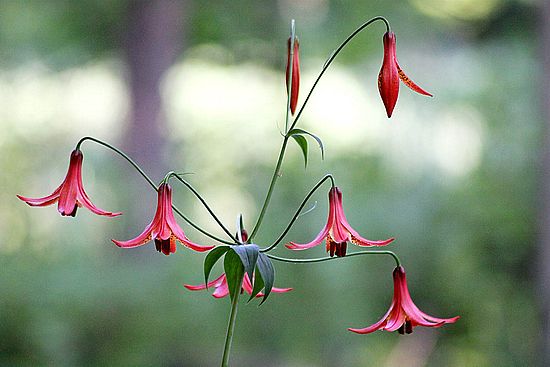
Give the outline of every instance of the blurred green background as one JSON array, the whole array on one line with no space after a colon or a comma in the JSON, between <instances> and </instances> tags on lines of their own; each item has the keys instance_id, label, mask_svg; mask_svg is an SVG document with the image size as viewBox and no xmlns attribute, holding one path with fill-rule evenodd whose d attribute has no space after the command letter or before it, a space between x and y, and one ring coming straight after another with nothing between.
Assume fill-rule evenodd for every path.
<instances>
[{"instance_id":1,"label":"blurred green background","mask_svg":"<svg viewBox=\"0 0 550 367\"><path fill-rule=\"evenodd\" d=\"M64 176L70 152L80 137L90 134L126 149L158 182L167 169L195 173L188 177L230 228L241 212L247 226L252 226L266 191L280 145L285 109L284 67L290 18L296 19L300 42L302 78L300 104L331 51L362 22L378 14L388 17L397 36L397 54L402 68L415 82L436 96L430 100L403 87L392 119L388 121L375 84L382 58L383 24L375 24L350 43L319 84L299 125L321 136L327 156L324 162L312 141L307 171L297 145L291 144L258 243L265 246L279 234L308 190L325 172L332 172L343 192L347 219L367 239L398 238L390 247L399 254L407 271L412 298L425 313L440 317L463 316L459 322L436 329L417 328L410 336L381 332L359 337L345 328L371 325L385 313L392 297L392 258L362 257L302 266L276 263L276 286L295 288L291 293L273 295L261 308L254 302L240 307L232 357L233 366L544 366L541 349L542 323L537 276L537 210L540 206L540 158L543 142L541 31L548 19L538 15L543 4L527 0L433 0L367 1L352 0L204 1L1 1L0 6L0 281L0 366L216 366L220 362L230 300L215 300L208 292L190 293L182 285L202 283L202 255L181 247L169 258L154 251L153 243L133 250L118 249L109 240L134 238L152 218L156 197L144 181L118 157L92 143L84 143L84 185L98 207L126 213L113 219L99 217L82 208L75 219L58 216L55 207L31 209L14 195L41 196L51 193ZM318 202L315 210L301 218L285 239L306 242L315 236L326 221L328 188L320 190L308 207ZM222 235L197 201L175 183L175 203L202 226ZM325 256L321 246L299 254L280 248L274 253L286 257ZM212 242L180 221L192 241L208 244Z\"/></svg>"}]
</instances>

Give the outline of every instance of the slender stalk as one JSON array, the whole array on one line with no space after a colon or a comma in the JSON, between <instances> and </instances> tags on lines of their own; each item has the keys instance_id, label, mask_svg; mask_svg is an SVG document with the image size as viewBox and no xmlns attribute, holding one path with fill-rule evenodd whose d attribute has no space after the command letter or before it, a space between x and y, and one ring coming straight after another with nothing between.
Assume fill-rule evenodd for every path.
<instances>
[{"instance_id":1,"label":"slender stalk","mask_svg":"<svg viewBox=\"0 0 550 367\"><path fill-rule=\"evenodd\" d=\"M88 140L94 142L107 148L113 151L118 154L122 157L133 166L148 183L153 187L155 191L158 191L158 187L153 181L141 168L138 164L133 161L130 157L119 149L110 144L90 136L86 136L79 140L75 148L79 150L82 143ZM230 245L234 243L220 238L210 233L203 229L193 222L182 213L176 206L172 205L173 210L185 221L190 225L197 230L210 238L222 243Z\"/></svg>"},{"instance_id":2,"label":"slender stalk","mask_svg":"<svg viewBox=\"0 0 550 367\"><path fill-rule=\"evenodd\" d=\"M267 256L272 259L277 261L291 263L299 264L308 263L315 263L333 260L340 259L348 257L366 255L388 255L392 256L396 263L396 266L400 266L401 263L398 257L394 252L385 250L383 251L361 251L348 254L344 257L329 257L309 259L293 259L280 257L268 254Z\"/></svg>"},{"instance_id":3,"label":"slender stalk","mask_svg":"<svg viewBox=\"0 0 550 367\"><path fill-rule=\"evenodd\" d=\"M290 96L290 89L288 89L287 108L287 122L285 125L285 133L284 138L273 175L259 215L250 237L250 241L252 241L258 230L262 222L269 204L275 184L280 174L280 170L289 138L288 132L292 130L296 125L304 109L320 79L336 57L347 44L350 41L359 33L368 26L376 21L381 21L385 23L388 32L390 29L389 23L383 16L377 16L364 23L348 36L342 43L331 55L324 65L319 75L315 81L293 122L290 127L287 129L289 114L288 115ZM291 49L293 52L293 47Z\"/></svg>"},{"instance_id":4,"label":"slender stalk","mask_svg":"<svg viewBox=\"0 0 550 367\"><path fill-rule=\"evenodd\" d=\"M241 291L237 291L233 299L232 299L230 315L227 330L222 361L221 367L228 367L229 359L231 348L232 341L234 333L235 324L238 308L238 302ZM242 279L237 289L240 290L242 286Z\"/></svg>"},{"instance_id":5,"label":"slender stalk","mask_svg":"<svg viewBox=\"0 0 550 367\"><path fill-rule=\"evenodd\" d=\"M327 174L313 187L303 200L301 204L296 211L294 215L285 229L281 234L270 246L266 248L261 250L261 252L268 252L275 248L289 231L298 217L303 208L311 197L324 182L330 179L333 187L335 186L333 177L331 174Z\"/></svg>"},{"instance_id":6,"label":"slender stalk","mask_svg":"<svg viewBox=\"0 0 550 367\"><path fill-rule=\"evenodd\" d=\"M185 180L178 174L170 171L169 177L174 177L187 187L199 200L203 205L212 217L222 229L232 240L237 242L237 240L219 219L199 193L194 188L194 187Z\"/></svg>"},{"instance_id":7,"label":"slender stalk","mask_svg":"<svg viewBox=\"0 0 550 367\"><path fill-rule=\"evenodd\" d=\"M262 222L269 203L271 198L274 187L277 180L280 175L280 171L285 152L289 137L288 135L285 135L278 158L275 170L274 171L262 208L255 225L254 226L251 234L249 237L249 241L251 243L259 228Z\"/></svg>"},{"instance_id":8,"label":"slender stalk","mask_svg":"<svg viewBox=\"0 0 550 367\"><path fill-rule=\"evenodd\" d=\"M289 131L293 129L297 123L305 107L315 88L323 75L328 68L336 57L340 52L347 44L350 41L359 33L364 29L376 21L382 21L385 23L387 31L390 31L390 27L389 23L385 18L381 16L377 16L364 23L360 26L345 39L340 45L331 55L327 60L324 65L319 75L314 83L290 127Z\"/></svg>"},{"instance_id":9,"label":"slender stalk","mask_svg":"<svg viewBox=\"0 0 550 367\"><path fill-rule=\"evenodd\" d=\"M132 165L149 184L158 192L158 187L153 181L141 168L138 164L133 161L130 157L120 150L112 145L90 136L86 136L79 140L76 146L76 149L79 150L82 143L87 140L92 141L103 146L108 148L115 152L121 156Z\"/></svg>"}]
</instances>

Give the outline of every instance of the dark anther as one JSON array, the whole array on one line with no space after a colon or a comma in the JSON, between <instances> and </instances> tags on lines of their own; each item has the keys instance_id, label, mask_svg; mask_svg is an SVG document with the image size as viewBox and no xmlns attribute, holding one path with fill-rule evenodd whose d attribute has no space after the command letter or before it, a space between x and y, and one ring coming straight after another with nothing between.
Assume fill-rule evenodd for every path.
<instances>
[{"instance_id":1,"label":"dark anther","mask_svg":"<svg viewBox=\"0 0 550 367\"><path fill-rule=\"evenodd\" d=\"M405 331L407 334L411 334L413 332L413 328L412 323L410 320L407 320L405 323Z\"/></svg>"},{"instance_id":2,"label":"dark anther","mask_svg":"<svg viewBox=\"0 0 550 367\"><path fill-rule=\"evenodd\" d=\"M155 241L155 247L158 252L161 252L165 254L165 255L169 255L170 253L170 239L162 240L157 238L153 241Z\"/></svg>"},{"instance_id":3,"label":"dark anther","mask_svg":"<svg viewBox=\"0 0 550 367\"><path fill-rule=\"evenodd\" d=\"M70 216L75 217L76 215L77 210L78 206L76 203L73 210L69 215Z\"/></svg>"}]
</instances>

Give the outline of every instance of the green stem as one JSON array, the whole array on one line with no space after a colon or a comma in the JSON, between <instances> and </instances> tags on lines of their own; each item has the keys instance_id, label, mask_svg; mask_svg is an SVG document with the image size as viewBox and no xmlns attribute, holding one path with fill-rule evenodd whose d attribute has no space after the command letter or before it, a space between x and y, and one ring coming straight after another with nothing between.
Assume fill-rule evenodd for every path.
<instances>
[{"instance_id":1,"label":"green stem","mask_svg":"<svg viewBox=\"0 0 550 367\"><path fill-rule=\"evenodd\" d=\"M278 158L276 166L271 180L270 185L259 216L251 234L249 237L249 241L251 243L259 228L262 222L266 212L268 205L270 201L275 184L277 180L280 175L280 171L285 152L289 137L288 135L285 135Z\"/></svg>"},{"instance_id":2,"label":"green stem","mask_svg":"<svg viewBox=\"0 0 550 367\"><path fill-rule=\"evenodd\" d=\"M96 143L110 149L122 157L133 166L148 183L153 187L155 191L158 191L158 187L148 175L143 171L139 165L132 160L129 156L117 148L110 144L90 136L86 136L79 140L76 146L76 149L79 150L82 143L88 140ZM235 243L228 241L224 240L216 236L211 234L197 225L189 219L176 207L172 205L173 210L185 221L190 225L197 230L210 238L222 243L231 245Z\"/></svg>"},{"instance_id":3,"label":"green stem","mask_svg":"<svg viewBox=\"0 0 550 367\"><path fill-rule=\"evenodd\" d=\"M170 172L167 178L174 177L187 187L199 200L203 205L212 217L222 229L233 241L238 242L237 240L219 219L199 193L194 188L194 187L185 180L178 174L174 172Z\"/></svg>"},{"instance_id":4,"label":"green stem","mask_svg":"<svg viewBox=\"0 0 550 367\"><path fill-rule=\"evenodd\" d=\"M234 331L236 318L238 309L238 301L241 291L236 291L233 299L232 299L230 315L227 330L222 361L221 367L228 367L229 359ZM242 286L242 278L241 281L237 288L237 290L240 290Z\"/></svg>"},{"instance_id":5,"label":"green stem","mask_svg":"<svg viewBox=\"0 0 550 367\"><path fill-rule=\"evenodd\" d=\"M293 129L297 123L302 113L314 90L323 75L328 68L336 57L340 52L347 44L350 41L359 33L364 29L376 21L382 21L386 24L386 29L389 33L390 29L389 23L383 16L377 16L364 23L360 26L345 39L340 45L331 55L327 60L324 65L320 73L309 92L294 120L290 127L289 131Z\"/></svg>"},{"instance_id":6,"label":"green stem","mask_svg":"<svg viewBox=\"0 0 550 367\"><path fill-rule=\"evenodd\" d=\"M342 43L331 55L324 65L319 75L314 83L293 122L290 127L291 128L286 129L282 146L280 151L275 170L272 177L260 214L249 238L252 241L258 230L262 222L269 204L275 184L280 174L280 170L289 137L288 132L292 130L296 125L304 109L320 79L336 57L347 44L352 39L365 28L376 21L381 21L385 23L387 31L391 29L388 22L383 16L377 16L364 23L348 36ZM288 92L287 101L287 121L289 117L288 110L289 108L290 92ZM288 125L288 122L285 127Z\"/></svg>"},{"instance_id":7,"label":"green stem","mask_svg":"<svg viewBox=\"0 0 550 367\"><path fill-rule=\"evenodd\" d=\"M402 265L398 257L394 252L385 250L383 251L361 251L348 254L344 257L329 257L310 259L292 259L280 257L268 254L268 257L274 260L283 262L300 264L305 263L314 263L327 261L339 259L348 257L366 255L388 255L392 256L395 261L397 266Z\"/></svg>"},{"instance_id":8,"label":"green stem","mask_svg":"<svg viewBox=\"0 0 550 367\"><path fill-rule=\"evenodd\" d=\"M334 179L331 174L327 174L313 187L303 200L301 204L296 211L294 215L285 229L281 234L270 246L260 251L266 253L270 251L276 247L288 232L292 226L299 216L300 213L310 198L324 182L330 179L333 187L335 186Z\"/></svg>"}]
</instances>

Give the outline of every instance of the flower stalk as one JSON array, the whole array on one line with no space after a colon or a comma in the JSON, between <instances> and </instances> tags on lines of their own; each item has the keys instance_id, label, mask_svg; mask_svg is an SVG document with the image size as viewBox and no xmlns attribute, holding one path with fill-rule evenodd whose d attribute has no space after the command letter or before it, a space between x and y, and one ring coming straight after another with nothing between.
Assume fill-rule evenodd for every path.
<instances>
[{"instance_id":1,"label":"flower stalk","mask_svg":"<svg viewBox=\"0 0 550 367\"><path fill-rule=\"evenodd\" d=\"M232 299L229 320L226 335L222 360L221 367L228 367L232 341L234 333L234 328L235 328L239 297L241 292L237 291ZM237 288L239 290L242 286L242 278Z\"/></svg>"},{"instance_id":2,"label":"flower stalk","mask_svg":"<svg viewBox=\"0 0 550 367\"><path fill-rule=\"evenodd\" d=\"M321 71L310 90L297 114L289 128L287 128L290 116L290 93L288 93L287 102L287 112L285 128L285 134L274 172L272 176L271 181L258 218L250 236L250 241L254 238L264 218L268 206L277 180L280 175L280 170L288 142L290 137L289 133L297 124L302 113L314 90L321 78L337 56L341 51L357 34L370 25L377 21L381 21L385 23L387 31L390 31L390 26L388 21L382 16L377 16L364 23L348 36L331 55L324 65ZM289 92L292 86L292 80L291 76L292 70L290 66ZM293 51L293 41L295 34L291 34L291 51ZM291 33L295 33L294 20L291 24Z\"/></svg>"},{"instance_id":3,"label":"flower stalk","mask_svg":"<svg viewBox=\"0 0 550 367\"><path fill-rule=\"evenodd\" d=\"M311 197L321 186L325 182L330 179L332 187L336 186L335 185L334 179L331 174L327 174L314 186L306 196L296 211L294 215L285 229L281 234L271 245L266 248L260 251L266 253L270 251L276 247L280 243L284 237L292 227L295 221L296 221L305 205Z\"/></svg>"},{"instance_id":4,"label":"flower stalk","mask_svg":"<svg viewBox=\"0 0 550 367\"><path fill-rule=\"evenodd\" d=\"M138 172L149 184L154 190L158 192L158 187L149 176L145 173L141 167L126 154L122 151L114 146L108 143L98 139L90 136L86 136L79 140L75 148L79 150L82 143L88 140L94 142L107 148L113 151L119 155L127 161L131 166L135 168ZM194 228L200 232L208 237L221 243L228 244L233 244L234 242L225 240L218 237L210 233L199 226L192 221L179 210L176 206L172 205L173 210L186 222Z\"/></svg>"},{"instance_id":5,"label":"flower stalk","mask_svg":"<svg viewBox=\"0 0 550 367\"><path fill-rule=\"evenodd\" d=\"M340 257L329 257L306 259L294 259L281 257L269 254L266 255L271 259L281 262L300 264L309 263L315 263L328 261L333 260L340 259ZM399 258L394 252L386 250L379 250L381 251L373 250L368 250L366 251L360 251L352 253L346 255L346 257L360 256L367 255L390 255L394 260L397 267L402 266Z\"/></svg>"}]
</instances>

